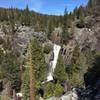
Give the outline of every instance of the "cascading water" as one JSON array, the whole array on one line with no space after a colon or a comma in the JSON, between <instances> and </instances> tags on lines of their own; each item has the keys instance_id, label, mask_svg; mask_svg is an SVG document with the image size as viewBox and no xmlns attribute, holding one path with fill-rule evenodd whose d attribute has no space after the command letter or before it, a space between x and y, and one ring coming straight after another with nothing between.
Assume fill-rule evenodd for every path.
<instances>
[{"instance_id":1,"label":"cascading water","mask_svg":"<svg viewBox=\"0 0 100 100\"><path fill-rule=\"evenodd\" d=\"M53 74L54 70L56 67L57 62L59 54L61 47L60 45L54 44L53 49L53 60L50 61L49 66L49 72L47 77L47 81L49 81L53 80Z\"/></svg>"}]
</instances>

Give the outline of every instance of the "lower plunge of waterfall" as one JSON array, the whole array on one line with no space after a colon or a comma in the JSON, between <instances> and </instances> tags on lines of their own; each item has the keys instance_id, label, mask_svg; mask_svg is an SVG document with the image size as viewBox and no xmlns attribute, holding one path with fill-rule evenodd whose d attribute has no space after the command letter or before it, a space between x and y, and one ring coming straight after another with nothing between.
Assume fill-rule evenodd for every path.
<instances>
[{"instance_id":1,"label":"lower plunge of waterfall","mask_svg":"<svg viewBox=\"0 0 100 100\"><path fill-rule=\"evenodd\" d=\"M53 55L53 59L49 62L49 66L47 67L49 67L49 71L47 77L47 82L50 81L54 80L53 79L53 74L54 70L56 67L57 62L59 54L61 47L60 45L54 44L53 47L53 53L52 51Z\"/></svg>"}]
</instances>

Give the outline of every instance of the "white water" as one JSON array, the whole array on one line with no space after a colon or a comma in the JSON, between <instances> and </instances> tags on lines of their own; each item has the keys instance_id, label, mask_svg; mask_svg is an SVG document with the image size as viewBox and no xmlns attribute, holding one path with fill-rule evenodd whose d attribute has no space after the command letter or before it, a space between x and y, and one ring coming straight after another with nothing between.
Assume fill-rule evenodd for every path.
<instances>
[{"instance_id":1,"label":"white water","mask_svg":"<svg viewBox=\"0 0 100 100\"><path fill-rule=\"evenodd\" d=\"M61 100L78 100L79 99L76 91L74 87L71 92L70 90L70 92L65 94L61 96Z\"/></svg>"},{"instance_id":2,"label":"white water","mask_svg":"<svg viewBox=\"0 0 100 100\"><path fill-rule=\"evenodd\" d=\"M53 80L53 74L54 70L56 67L57 62L59 54L61 47L61 46L54 44L53 48L53 52L54 56L53 61L50 61L50 67L49 65L50 69L50 70L47 77L47 81L49 81Z\"/></svg>"}]
</instances>

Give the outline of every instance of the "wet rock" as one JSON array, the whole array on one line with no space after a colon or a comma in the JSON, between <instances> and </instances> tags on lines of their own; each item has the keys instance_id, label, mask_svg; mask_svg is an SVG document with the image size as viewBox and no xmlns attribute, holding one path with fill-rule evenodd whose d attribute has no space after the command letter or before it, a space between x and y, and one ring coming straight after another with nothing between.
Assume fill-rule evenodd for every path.
<instances>
[{"instance_id":1,"label":"wet rock","mask_svg":"<svg viewBox=\"0 0 100 100\"><path fill-rule=\"evenodd\" d=\"M78 100L78 96L76 90L74 88L73 90L68 92L61 97L61 100Z\"/></svg>"}]
</instances>

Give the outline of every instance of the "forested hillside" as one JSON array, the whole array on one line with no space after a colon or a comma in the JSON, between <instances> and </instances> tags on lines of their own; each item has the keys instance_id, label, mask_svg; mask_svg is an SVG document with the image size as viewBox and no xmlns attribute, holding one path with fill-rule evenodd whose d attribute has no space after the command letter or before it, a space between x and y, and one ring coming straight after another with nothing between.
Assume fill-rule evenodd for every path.
<instances>
[{"instance_id":1,"label":"forested hillside","mask_svg":"<svg viewBox=\"0 0 100 100\"><path fill-rule=\"evenodd\" d=\"M53 15L46 15L35 12L29 10L28 6L23 10L16 8L0 8L0 100L39 100L49 100L48 98L51 98L50 100L59 100L64 96L68 97L72 92L73 94L72 88L78 88L77 97L79 98L73 100L100 100L100 72L100 34L100 0L89 0L88 4L85 6L76 7L73 12L68 12L66 7L63 15L59 16ZM61 47L58 57L56 66L54 70L50 69L51 63L55 59L54 50L54 45ZM47 75L51 72L53 76L53 80L47 82ZM57 97L53 99L51 97ZM71 100L71 98L67 100ZM88 96L87 94L88 91Z\"/></svg>"}]
</instances>

